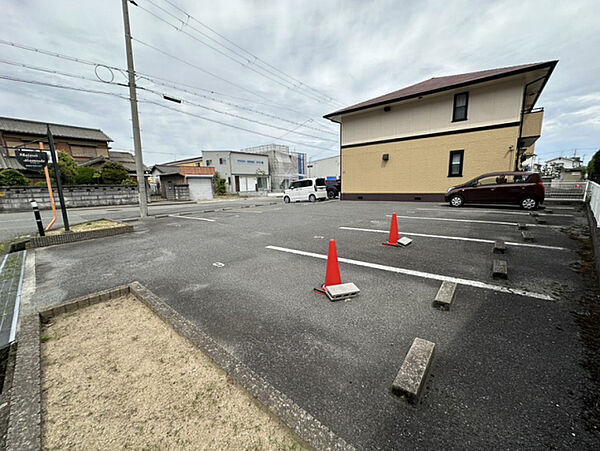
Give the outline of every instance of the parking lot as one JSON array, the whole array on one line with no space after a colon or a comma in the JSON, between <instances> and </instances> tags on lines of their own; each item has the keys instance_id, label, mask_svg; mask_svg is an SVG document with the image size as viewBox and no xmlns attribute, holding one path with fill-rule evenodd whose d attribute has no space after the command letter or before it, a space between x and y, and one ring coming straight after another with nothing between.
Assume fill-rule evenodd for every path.
<instances>
[{"instance_id":1,"label":"parking lot","mask_svg":"<svg viewBox=\"0 0 600 451\"><path fill-rule=\"evenodd\" d=\"M579 242L568 235L579 233L587 222L579 206L549 206L534 216L519 209L487 207L454 209L438 203L412 203L331 201L323 202L234 207L231 211L193 212L139 222L133 234L36 250L36 295L31 309L138 280L207 332L212 338L349 443L361 448L486 448L587 447L594 443L582 420L581 392L590 381L580 364L584 351L572 311L577 311L585 287L580 273ZM415 336L436 343L436 354L421 402L414 407L391 393L391 385ZM328 239L336 239L342 282L354 282L362 292L349 301L332 302L312 290L324 282ZM456 298L448 312L432 308L432 302L444 279L458 283ZM384 247L392 213L397 213L400 235L414 240L407 248ZM508 280L493 280L491 271L494 258L507 260ZM494 240L505 240L507 247L505 255L492 254ZM525 224L535 241L525 241L517 224Z\"/></svg>"}]
</instances>

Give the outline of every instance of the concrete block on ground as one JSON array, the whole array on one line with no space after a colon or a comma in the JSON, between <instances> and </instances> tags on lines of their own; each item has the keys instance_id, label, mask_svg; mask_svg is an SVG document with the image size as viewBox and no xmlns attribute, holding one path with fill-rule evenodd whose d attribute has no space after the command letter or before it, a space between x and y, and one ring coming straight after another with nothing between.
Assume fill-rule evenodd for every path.
<instances>
[{"instance_id":1,"label":"concrete block on ground","mask_svg":"<svg viewBox=\"0 0 600 451\"><path fill-rule=\"evenodd\" d=\"M409 403L415 404L419 401L433 359L435 347L435 343L419 338L415 338L392 385L392 392L405 397Z\"/></svg>"},{"instance_id":2,"label":"concrete block on ground","mask_svg":"<svg viewBox=\"0 0 600 451\"><path fill-rule=\"evenodd\" d=\"M531 215L529 216L536 217L540 215L536 212L530 212L529 214Z\"/></svg>"},{"instance_id":3,"label":"concrete block on ground","mask_svg":"<svg viewBox=\"0 0 600 451\"><path fill-rule=\"evenodd\" d=\"M507 262L504 260L493 259L492 272L492 277L495 279L507 279Z\"/></svg>"},{"instance_id":4,"label":"concrete block on ground","mask_svg":"<svg viewBox=\"0 0 600 451\"><path fill-rule=\"evenodd\" d=\"M326 294L331 301L341 300L357 296L360 292L357 286L353 283L343 283L345 284L333 285L327 286L326 290Z\"/></svg>"},{"instance_id":5,"label":"concrete block on ground","mask_svg":"<svg viewBox=\"0 0 600 451\"><path fill-rule=\"evenodd\" d=\"M526 230L527 228L527 224L523 223L518 223L518 229L521 230Z\"/></svg>"},{"instance_id":6,"label":"concrete block on ground","mask_svg":"<svg viewBox=\"0 0 600 451\"><path fill-rule=\"evenodd\" d=\"M451 305L455 298L456 292L457 284L453 282L443 281L434 300L432 305L436 308L442 310L449 310Z\"/></svg>"},{"instance_id":7,"label":"concrete block on ground","mask_svg":"<svg viewBox=\"0 0 600 451\"><path fill-rule=\"evenodd\" d=\"M504 241L502 240L497 240L494 242L493 253L498 254L504 254L506 251L506 245Z\"/></svg>"},{"instance_id":8,"label":"concrete block on ground","mask_svg":"<svg viewBox=\"0 0 600 451\"><path fill-rule=\"evenodd\" d=\"M534 240L534 236L532 232L528 231L523 231L522 234L524 241L533 242Z\"/></svg>"},{"instance_id":9,"label":"concrete block on ground","mask_svg":"<svg viewBox=\"0 0 600 451\"><path fill-rule=\"evenodd\" d=\"M413 240L409 238L405 237L403 237L398 240L398 244L402 245L403 246L407 246L411 244Z\"/></svg>"}]
</instances>

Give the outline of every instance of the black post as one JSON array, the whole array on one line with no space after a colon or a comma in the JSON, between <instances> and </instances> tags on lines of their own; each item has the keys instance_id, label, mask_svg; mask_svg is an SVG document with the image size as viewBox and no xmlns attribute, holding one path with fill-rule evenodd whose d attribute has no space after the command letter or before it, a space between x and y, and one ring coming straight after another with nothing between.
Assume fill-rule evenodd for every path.
<instances>
[{"instance_id":1,"label":"black post","mask_svg":"<svg viewBox=\"0 0 600 451\"><path fill-rule=\"evenodd\" d=\"M58 160L55 149L53 137L48 124L47 126L47 133L50 149L51 156L53 164L60 204L65 232L70 231L68 218L62 189L62 185L60 177L60 172L58 164Z\"/></svg>"},{"instance_id":2,"label":"black post","mask_svg":"<svg viewBox=\"0 0 600 451\"><path fill-rule=\"evenodd\" d=\"M40 213L37 202L34 200L32 200L31 203L36 221L38 229L40 236L45 236L45 234L44 230Z\"/></svg>"}]
</instances>

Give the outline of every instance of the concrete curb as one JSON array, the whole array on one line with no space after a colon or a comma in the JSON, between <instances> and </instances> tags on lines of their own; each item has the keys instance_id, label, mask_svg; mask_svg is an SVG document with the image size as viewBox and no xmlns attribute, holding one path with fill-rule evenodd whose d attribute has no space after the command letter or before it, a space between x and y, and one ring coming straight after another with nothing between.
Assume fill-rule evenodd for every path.
<instances>
[{"instance_id":1,"label":"concrete curb","mask_svg":"<svg viewBox=\"0 0 600 451\"><path fill-rule=\"evenodd\" d=\"M36 248L64 244L81 241L112 236L133 232L134 228L133 225L127 225L123 224L118 227L96 230L81 232L75 232L56 235L50 235L42 237L34 237L30 239L28 246L30 248Z\"/></svg>"},{"instance_id":2,"label":"concrete curb","mask_svg":"<svg viewBox=\"0 0 600 451\"><path fill-rule=\"evenodd\" d=\"M18 344L13 386L10 402L10 412L6 449L10 451L33 450L41 450L41 397L40 326L42 321L47 321L55 316L121 297L130 293L146 305L158 316L201 350L217 365L235 380L273 414L294 431L298 437L315 449L342 450L354 450L355 448L336 435L315 418L226 351L195 325L187 320L164 301L137 282L133 283L98 292L49 307L30 315L24 320L18 335Z\"/></svg>"},{"instance_id":3,"label":"concrete curb","mask_svg":"<svg viewBox=\"0 0 600 451\"><path fill-rule=\"evenodd\" d=\"M40 315L33 313L22 321L19 333L19 340L10 398L10 408L6 444L6 450L41 450L41 391L40 368Z\"/></svg>"}]
</instances>

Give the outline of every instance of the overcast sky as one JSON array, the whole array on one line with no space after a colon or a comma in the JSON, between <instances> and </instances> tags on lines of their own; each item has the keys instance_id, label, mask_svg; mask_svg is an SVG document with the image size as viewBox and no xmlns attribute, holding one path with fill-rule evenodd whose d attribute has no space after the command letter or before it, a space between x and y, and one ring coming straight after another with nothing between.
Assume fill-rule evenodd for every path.
<instances>
[{"instance_id":1,"label":"overcast sky","mask_svg":"<svg viewBox=\"0 0 600 451\"><path fill-rule=\"evenodd\" d=\"M537 105L546 108L542 134L535 147L542 161L557 156L586 155L586 161L600 146L600 15L597 1L542 2L530 1L358 1L136 0L139 7L129 4L136 71L152 79L139 79L140 116L145 164L150 164L200 155L202 150L237 149L271 143L285 144L316 159L339 153L338 127L321 117L335 110L433 77L556 59L560 60ZM87 78L126 83L125 73L0 44L0 76L113 93L123 97L68 90L0 79L0 116L4 116L100 128L113 139L112 148L132 151L133 145L127 87L48 73L5 63L19 63ZM0 39L116 68L126 68L121 0L3 0ZM181 104L165 101L163 95L183 100ZM191 17L172 7L169 2L187 12ZM225 41L207 26L232 42Z\"/></svg>"}]
</instances>

